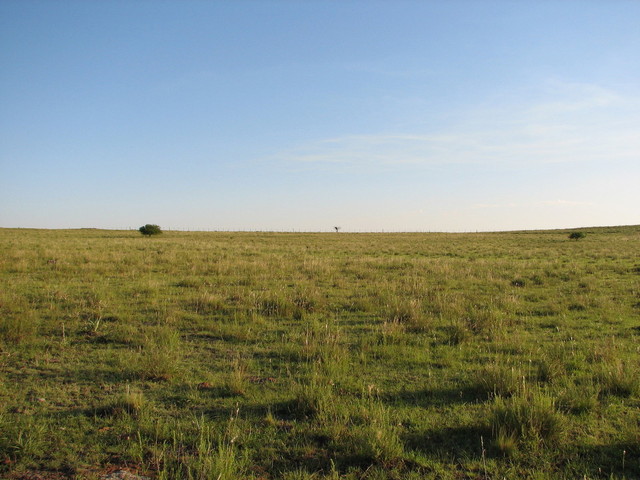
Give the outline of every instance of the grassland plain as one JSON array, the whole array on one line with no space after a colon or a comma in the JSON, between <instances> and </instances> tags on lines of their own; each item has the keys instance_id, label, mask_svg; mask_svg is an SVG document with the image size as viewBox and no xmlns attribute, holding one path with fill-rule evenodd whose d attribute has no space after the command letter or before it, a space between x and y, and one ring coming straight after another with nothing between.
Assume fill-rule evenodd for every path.
<instances>
[{"instance_id":1,"label":"grassland plain","mask_svg":"<svg viewBox=\"0 0 640 480\"><path fill-rule=\"evenodd\" d=\"M0 229L0 478L96 478L118 467L159 479L337 479L640 478L640 227L583 229L587 237L571 242L566 231L465 234L370 234L198 233L170 232L150 239L130 231Z\"/></svg>"}]
</instances>

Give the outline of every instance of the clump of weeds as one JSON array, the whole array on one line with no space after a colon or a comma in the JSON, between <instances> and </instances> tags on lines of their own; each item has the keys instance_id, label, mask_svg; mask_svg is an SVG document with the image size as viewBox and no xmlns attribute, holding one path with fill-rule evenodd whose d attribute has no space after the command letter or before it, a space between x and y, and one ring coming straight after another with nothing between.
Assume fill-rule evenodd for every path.
<instances>
[{"instance_id":1,"label":"clump of weeds","mask_svg":"<svg viewBox=\"0 0 640 480\"><path fill-rule=\"evenodd\" d=\"M626 362L621 359L615 359L601 365L599 369L594 376L594 380L599 386L602 394L608 394L623 397L629 397L640 392L640 369L634 364L630 362Z\"/></svg>"},{"instance_id":2,"label":"clump of weeds","mask_svg":"<svg viewBox=\"0 0 640 480\"><path fill-rule=\"evenodd\" d=\"M559 444L566 434L566 423L556 406L554 399L543 391L535 389L535 390L506 398L499 396L495 397L491 408L491 415L490 424L498 448L503 449L503 453L513 453L514 441L518 444L527 443L536 446L554 446Z\"/></svg>"},{"instance_id":3,"label":"clump of weeds","mask_svg":"<svg viewBox=\"0 0 640 480\"><path fill-rule=\"evenodd\" d=\"M476 387L479 391L491 396L507 398L512 396L524 390L526 379L521 369L496 361L489 364L477 372L476 377Z\"/></svg>"}]
</instances>

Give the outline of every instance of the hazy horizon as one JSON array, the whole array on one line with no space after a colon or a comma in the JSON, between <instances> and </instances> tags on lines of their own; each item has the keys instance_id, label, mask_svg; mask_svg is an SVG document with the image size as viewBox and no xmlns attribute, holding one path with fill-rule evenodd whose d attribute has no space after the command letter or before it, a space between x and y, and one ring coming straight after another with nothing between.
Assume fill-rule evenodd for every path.
<instances>
[{"instance_id":1,"label":"hazy horizon","mask_svg":"<svg viewBox=\"0 0 640 480\"><path fill-rule=\"evenodd\" d=\"M360 234L443 234L504 233L533 232L551 232L558 231L599 229L640 227L640 224L623 224L619 225L597 225L573 227L563 227L547 229L501 230L432 230L352 230L340 228L339 232L336 232L335 227L315 230L285 229L258 230L254 229L231 229L209 228L194 228L196 229L166 227L159 225L163 233L175 232L180 233L263 233L322 234L326 233L333 234L347 234L351 233ZM85 226L81 227L0 227L0 229L13 230L87 230L110 231L125 231L138 232L140 227L115 227L109 228Z\"/></svg>"},{"instance_id":2,"label":"hazy horizon","mask_svg":"<svg viewBox=\"0 0 640 480\"><path fill-rule=\"evenodd\" d=\"M244 231L330 231L337 225L345 232L460 232L532 230L640 224L640 61L639 3L623 1L352 2L224 1L51 2L5 0L0 7L0 228L136 228L149 222L177 230Z\"/></svg>"}]
</instances>

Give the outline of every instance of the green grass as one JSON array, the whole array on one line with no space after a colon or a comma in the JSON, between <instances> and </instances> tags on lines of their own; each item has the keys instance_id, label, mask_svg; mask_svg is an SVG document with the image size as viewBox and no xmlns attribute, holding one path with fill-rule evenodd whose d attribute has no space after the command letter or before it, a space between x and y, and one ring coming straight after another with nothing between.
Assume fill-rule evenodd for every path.
<instances>
[{"instance_id":1,"label":"green grass","mask_svg":"<svg viewBox=\"0 0 640 480\"><path fill-rule=\"evenodd\" d=\"M567 239L569 230L476 234L386 234L166 233L147 239L134 231L0 229L0 478L96 478L118 467L160 479L293 479L640 478L640 227L584 228L587 236L578 242Z\"/></svg>"}]
</instances>

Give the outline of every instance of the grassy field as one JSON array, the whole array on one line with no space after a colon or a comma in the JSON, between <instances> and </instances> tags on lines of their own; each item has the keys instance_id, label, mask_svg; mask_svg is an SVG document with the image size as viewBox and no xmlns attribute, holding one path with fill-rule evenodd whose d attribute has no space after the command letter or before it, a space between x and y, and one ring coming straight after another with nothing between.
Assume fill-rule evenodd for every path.
<instances>
[{"instance_id":1,"label":"grassy field","mask_svg":"<svg viewBox=\"0 0 640 480\"><path fill-rule=\"evenodd\" d=\"M157 479L522 479L640 479L640 227L584 229L587 238L572 242L565 231L476 234L401 234L167 233L146 239L137 232L89 230L57 231L0 229L0 478L97 478L119 467Z\"/></svg>"}]
</instances>

